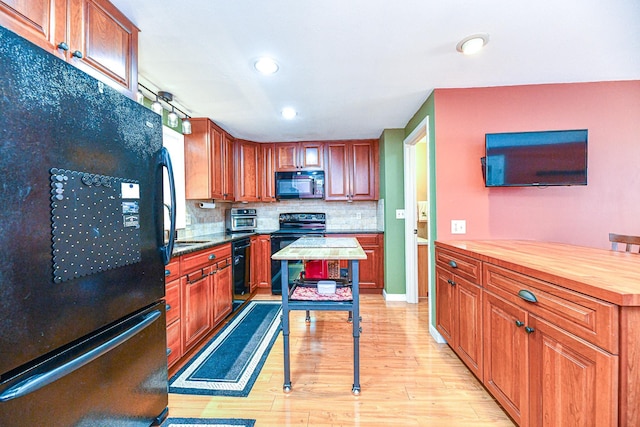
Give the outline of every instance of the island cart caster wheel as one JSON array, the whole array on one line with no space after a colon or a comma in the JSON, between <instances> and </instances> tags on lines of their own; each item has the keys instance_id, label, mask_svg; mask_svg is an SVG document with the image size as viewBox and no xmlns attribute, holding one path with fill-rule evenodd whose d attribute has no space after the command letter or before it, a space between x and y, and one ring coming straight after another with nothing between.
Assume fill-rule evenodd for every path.
<instances>
[{"instance_id":1,"label":"island cart caster wheel","mask_svg":"<svg viewBox=\"0 0 640 427\"><path fill-rule=\"evenodd\" d=\"M360 387L355 387L355 385L352 389L352 394L356 396L360 395L361 390Z\"/></svg>"},{"instance_id":2,"label":"island cart caster wheel","mask_svg":"<svg viewBox=\"0 0 640 427\"><path fill-rule=\"evenodd\" d=\"M290 393L291 389L291 385L284 385L283 388L283 392L286 393Z\"/></svg>"}]
</instances>

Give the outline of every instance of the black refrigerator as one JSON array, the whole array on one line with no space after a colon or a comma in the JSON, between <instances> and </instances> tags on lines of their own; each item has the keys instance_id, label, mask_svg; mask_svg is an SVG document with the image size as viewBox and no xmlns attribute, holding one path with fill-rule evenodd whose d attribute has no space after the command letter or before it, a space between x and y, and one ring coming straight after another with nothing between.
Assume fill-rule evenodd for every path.
<instances>
[{"instance_id":1,"label":"black refrigerator","mask_svg":"<svg viewBox=\"0 0 640 427\"><path fill-rule=\"evenodd\" d=\"M163 239L163 174L172 174L170 160L162 145L162 124L160 116L0 26L0 272L0 426L147 426L160 423L167 412L167 357L164 288L164 268L172 249Z\"/></svg>"}]
</instances>

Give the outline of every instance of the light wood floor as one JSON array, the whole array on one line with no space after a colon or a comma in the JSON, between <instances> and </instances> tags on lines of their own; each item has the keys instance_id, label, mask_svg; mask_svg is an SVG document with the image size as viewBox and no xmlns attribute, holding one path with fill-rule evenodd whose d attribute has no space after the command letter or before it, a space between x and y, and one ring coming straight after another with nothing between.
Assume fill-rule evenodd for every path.
<instances>
[{"instance_id":1,"label":"light wood floor","mask_svg":"<svg viewBox=\"0 0 640 427\"><path fill-rule=\"evenodd\" d=\"M361 305L363 331L360 339L362 392L358 397L351 394L353 377L351 324L346 322L347 312L312 312L312 324L306 324L303 311L291 312L291 365L292 391L288 394L283 393L283 346L281 333L249 395L245 398L211 397L169 394L170 417L219 417L256 419L256 426L508 426L514 425L472 374L464 366L447 345L436 343L428 333L428 306L426 300L418 304L385 302L381 295L363 295ZM269 295L257 295L254 299L274 299Z\"/></svg>"}]
</instances>

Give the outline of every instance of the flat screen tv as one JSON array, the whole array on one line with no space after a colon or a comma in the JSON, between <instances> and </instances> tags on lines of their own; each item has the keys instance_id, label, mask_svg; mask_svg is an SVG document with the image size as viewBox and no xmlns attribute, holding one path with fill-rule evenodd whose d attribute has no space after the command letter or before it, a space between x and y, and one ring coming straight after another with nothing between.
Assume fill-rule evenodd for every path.
<instances>
[{"instance_id":1,"label":"flat screen tv","mask_svg":"<svg viewBox=\"0 0 640 427\"><path fill-rule=\"evenodd\" d=\"M498 133L486 134L485 139L486 156L482 161L486 187L519 186L556 186L587 185L587 130L562 130L558 131L549 131Z\"/></svg>"}]
</instances>

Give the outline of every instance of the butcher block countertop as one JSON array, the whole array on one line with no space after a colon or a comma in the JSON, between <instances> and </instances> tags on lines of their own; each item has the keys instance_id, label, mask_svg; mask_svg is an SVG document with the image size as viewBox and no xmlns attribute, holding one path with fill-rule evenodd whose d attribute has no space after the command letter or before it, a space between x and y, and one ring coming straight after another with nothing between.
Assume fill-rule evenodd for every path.
<instances>
[{"instance_id":1,"label":"butcher block countertop","mask_svg":"<svg viewBox=\"0 0 640 427\"><path fill-rule=\"evenodd\" d=\"M551 282L563 287L607 301L620 306L640 306L640 254L628 253L556 243L529 241L505 240L464 241L436 241L435 245L443 249L452 249L477 259Z\"/></svg>"},{"instance_id":2,"label":"butcher block countertop","mask_svg":"<svg viewBox=\"0 0 640 427\"><path fill-rule=\"evenodd\" d=\"M356 238L350 237L302 237L276 253L271 258L275 260L356 260L368 258Z\"/></svg>"}]
</instances>

